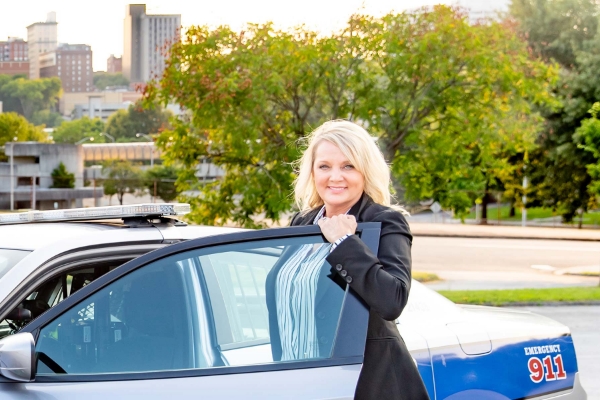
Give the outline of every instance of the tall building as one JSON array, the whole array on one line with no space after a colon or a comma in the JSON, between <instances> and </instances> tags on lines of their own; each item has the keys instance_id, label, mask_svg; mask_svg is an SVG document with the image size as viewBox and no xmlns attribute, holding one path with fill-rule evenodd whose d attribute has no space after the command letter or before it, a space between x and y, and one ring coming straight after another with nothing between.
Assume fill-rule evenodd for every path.
<instances>
[{"instance_id":1,"label":"tall building","mask_svg":"<svg viewBox=\"0 0 600 400\"><path fill-rule=\"evenodd\" d=\"M90 45L78 44L60 44L56 49L42 54L39 59L40 73L40 77L59 77L61 80L63 91L67 93L80 92L90 92L94 91L93 81L92 58L92 51Z\"/></svg>"},{"instance_id":2,"label":"tall building","mask_svg":"<svg viewBox=\"0 0 600 400\"><path fill-rule=\"evenodd\" d=\"M13 75L22 75L29 76L28 47L27 42L20 38L9 37L7 41L0 41L0 74Z\"/></svg>"},{"instance_id":3,"label":"tall building","mask_svg":"<svg viewBox=\"0 0 600 400\"><path fill-rule=\"evenodd\" d=\"M166 54L171 44L179 39L181 20L181 15L146 15L146 4L129 4L126 9L126 14L124 22L124 51L122 59L123 75L131 82L146 82L152 79L161 77L165 67Z\"/></svg>"},{"instance_id":4,"label":"tall building","mask_svg":"<svg viewBox=\"0 0 600 400\"><path fill-rule=\"evenodd\" d=\"M111 73L112 74L117 73L121 73L122 71L122 58L120 57L115 57L112 53L109 58L107 60L107 73Z\"/></svg>"},{"instance_id":5,"label":"tall building","mask_svg":"<svg viewBox=\"0 0 600 400\"><path fill-rule=\"evenodd\" d=\"M56 12L53 12L48 13L46 22L38 22L28 26L27 28L28 56L30 65L29 74L30 79L36 79L40 77L39 70L40 69L39 60L40 55L47 52L55 50L58 44L57 39L57 31Z\"/></svg>"}]
</instances>

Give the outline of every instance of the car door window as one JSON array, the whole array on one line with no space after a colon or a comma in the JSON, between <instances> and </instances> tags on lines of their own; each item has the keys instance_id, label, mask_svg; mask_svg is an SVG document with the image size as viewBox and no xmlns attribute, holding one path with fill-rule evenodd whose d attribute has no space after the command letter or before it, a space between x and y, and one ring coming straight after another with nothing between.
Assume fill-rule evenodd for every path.
<instances>
[{"instance_id":1,"label":"car door window","mask_svg":"<svg viewBox=\"0 0 600 400\"><path fill-rule=\"evenodd\" d=\"M256 240L190 250L154 261L117 279L41 328L36 347L38 354L38 375L57 374L91 374L159 371L267 364L331 358L346 291L345 284L339 283L326 260L330 246L320 235L280 239ZM304 273L307 279L298 279Z\"/></svg>"}]
</instances>

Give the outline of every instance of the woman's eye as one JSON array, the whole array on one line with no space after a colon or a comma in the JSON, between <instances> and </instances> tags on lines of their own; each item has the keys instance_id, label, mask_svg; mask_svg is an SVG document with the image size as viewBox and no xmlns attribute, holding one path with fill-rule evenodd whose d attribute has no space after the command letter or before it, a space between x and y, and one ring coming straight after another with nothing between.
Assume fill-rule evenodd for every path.
<instances>
[{"instance_id":1,"label":"woman's eye","mask_svg":"<svg viewBox=\"0 0 600 400\"><path fill-rule=\"evenodd\" d=\"M326 169L330 167L326 165L325 165L321 165L320 164L319 169Z\"/></svg>"},{"instance_id":2,"label":"woman's eye","mask_svg":"<svg viewBox=\"0 0 600 400\"><path fill-rule=\"evenodd\" d=\"M347 165L346 166L345 164L344 169L354 169L354 166L349 164Z\"/></svg>"}]
</instances>

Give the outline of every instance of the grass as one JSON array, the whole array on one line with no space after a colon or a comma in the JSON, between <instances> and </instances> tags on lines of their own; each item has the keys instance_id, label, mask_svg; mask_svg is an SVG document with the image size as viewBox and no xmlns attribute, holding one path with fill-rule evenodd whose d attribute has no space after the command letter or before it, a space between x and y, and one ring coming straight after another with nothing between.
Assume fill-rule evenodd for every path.
<instances>
[{"instance_id":1,"label":"grass","mask_svg":"<svg viewBox=\"0 0 600 400\"><path fill-rule=\"evenodd\" d=\"M436 281L440 280L439 276L433 273L416 271L412 271L412 278L418 281L423 283L426 282Z\"/></svg>"},{"instance_id":2,"label":"grass","mask_svg":"<svg viewBox=\"0 0 600 400\"><path fill-rule=\"evenodd\" d=\"M531 304L564 303L600 302L600 287L568 287L566 288L530 289L496 290L438 291L439 293L456 303L464 304L503 306L514 304Z\"/></svg>"},{"instance_id":3,"label":"grass","mask_svg":"<svg viewBox=\"0 0 600 400\"><path fill-rule=\"evenodd\" d=\"M554 212L549 208L537 207L527 208L527 220L556 217L561 215L559 212ZM522 221L521 209L515 209L515 217L509 217L510 210L510 206L500 206L500 221ZM600 225L600 212L583 213L583 225L589 225L596 226ZM498 220L498 210L495 204L490 204L488 207L488 220ZM476 219L475 207L473 207L466 219ZM576 227L580 219L576 217L572 224Z\"/></svg>"}]
</instances>

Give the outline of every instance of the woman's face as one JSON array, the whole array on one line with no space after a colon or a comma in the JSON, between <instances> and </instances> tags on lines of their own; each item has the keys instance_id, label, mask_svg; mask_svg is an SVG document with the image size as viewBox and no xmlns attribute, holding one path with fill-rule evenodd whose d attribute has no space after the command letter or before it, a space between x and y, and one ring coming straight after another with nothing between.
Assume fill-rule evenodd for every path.
<instances>
[{"instance_id":1,"label":"woman's face","mask_svg":"<svg viewBox=\"0 0 600 400\"><path fill-rule=\"evenodd\" d=\"M324 202L326 207L326 214L331 217L332 216L345 213L360 199L364 189L364 178L362 174L354 168L354 167L337 146L329 141L323 140L317 147L315 153L315 158L313 166L313 175L317 191L319 195Z\"/></svg>"}]
</instances>

